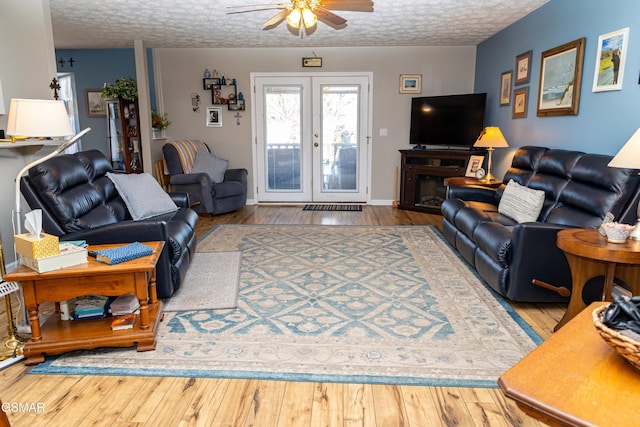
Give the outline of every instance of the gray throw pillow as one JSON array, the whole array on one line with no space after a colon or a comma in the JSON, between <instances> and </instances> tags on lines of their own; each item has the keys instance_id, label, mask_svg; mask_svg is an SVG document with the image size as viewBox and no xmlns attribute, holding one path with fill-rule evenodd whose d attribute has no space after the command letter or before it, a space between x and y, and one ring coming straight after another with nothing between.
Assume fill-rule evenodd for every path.
<instances>
[{"instance_id":1,"label":"gray throw pillow","mask_svg":"<svg viewBox=\"0 0 640 427\"><path fill-rule=\"evenodd\" d=\"M178 210L178 208L169 195L164 192L156 180L149 173L135 174L122 174L106 173L107 177L113 182L118 192L124 201L131 215L134 220L141 220Z\"/></svg>"},{"instance_id":2,"label":"gray throw pillow","mask_svg":"<svg viewBox=\"0 0 640 427\"><path fill-rule=\"evenodd\" d=\"M545 196L545 192L541 190L536 190L523 186L510 179L506 186L498 206L498 212L513 219L519 223L530 222L536 222L543 206Z\"/></svg>"},{"instance_id":3,"label":"gray throw pillow","mask_svg":"<svg viewBox=\"0 0 640 427\"><path fill-rule=\"evenodd\" d=\"M209 175L213 183L219 183L223 182L225 173L228 166L228 161L218 157L210 153L203 147L198 147L194 167L192 168L191 173L205 173Z\"/></svg>"}]
</instances>

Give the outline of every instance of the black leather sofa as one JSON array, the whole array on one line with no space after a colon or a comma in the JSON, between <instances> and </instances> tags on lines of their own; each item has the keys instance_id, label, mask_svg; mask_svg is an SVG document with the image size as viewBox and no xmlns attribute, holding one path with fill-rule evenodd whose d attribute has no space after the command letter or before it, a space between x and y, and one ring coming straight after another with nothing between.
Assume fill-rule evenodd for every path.
<instances>
[{"instance_id":1,"label":"black leather sofa","mask_svg":"<svg viewBox=\"0 0 640 427\"><path fill-rule=\"evenodd\" d=\"M164 241L165 245L156 268L157 292L159 298L169 298L180 287L196 249L195 226L198 219L196 212L189 208L189 199L186 193L170 194L179 210L145 220L133 221L126 205L105 173L113 171L110 162L100 151L92 150L73 154L54 157L30 169L27 175L21 178L21 192L31 209L43 209L43 231L58 236L62 241L85 240L90 244L129 243L136 241Z\"/></svg>"},{"instance_id":2,"label":"black leather sofa","mask_svg":"<svg viewBox=\"0 0 640 427\"><path fill-rule=\"evenodd\" d=\"M475 269L478 273L496 292L514 302L564 302L569 300L557 292L531 283L534 279L553 286L571 288L571 273L564 254L556 245L556 235L559 230L571 227L598 228L608 211L613 213L616 221L632 224L636 222L639 186L638 170L608 168L609 156L531 146L518 148L500 187L493 189L476 186L451 186L441 207L444 236ZM519 223L497 212L500 200L509 179L522 185L545 192L543 208L536 222Z\"/></svg>"}]
</instances>

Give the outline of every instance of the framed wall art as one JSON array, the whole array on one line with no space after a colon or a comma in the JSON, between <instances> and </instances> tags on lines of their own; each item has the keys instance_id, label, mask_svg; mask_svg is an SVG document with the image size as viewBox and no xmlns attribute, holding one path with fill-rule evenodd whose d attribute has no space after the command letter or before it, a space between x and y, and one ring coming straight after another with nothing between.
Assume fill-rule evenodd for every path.
<instances>
[{"instance_id":1,"label":"framed wall art","mask_svg":"<svg viewBox=\"0 0 640 427\"><path fill-rule=\"evenodd\" d=\"M86 105L87 117L106 117L107 113L107 107L105 99L101 95L103 89L85 89L85 101Z\"/></svg>"},{"instance_id":2,"label":"framed wall art","mask_svg":"<svg viewBox=\"0 0 640 427\"><path fill-rule=\"evenodd\" d=\"M516 119L519 118L526 118L527 114L528 92L529 88L527 86L523 88L519 88L514 90L514 98L513 107L512 118Z\"/></svg>"},{"instance_id":3,"label":"framed wall art","mask_svg":"<svg viewBox=\"0 0 640 427\"><path fill-rule=\"evenodd\" d=\"M537 108L537 116L543 117L548 116L577 115L578 111L584 54L585 38L581 38L546 51L542 52L541 57L540 80L539 84Z\"/></svg>"},{"instance_id":4,"label":"framed wall art","mask_svg":"<svg viewBox=\"0 0 640 427\"><path fill-rule=\"evenodd\" d=\"M404 75L400 75L400 93L404 93L421 94L421 83L422 75L408 75L402 74Z\"/></svg>"},{"instance_id":5,"label":"framed wall art","mask_svg":"<svg viewBox=\"0 0 640 427\"><path fill-rule=\"evenodd\" d=\"M629 35L629 27L599 36L593 84L593 92L616 90L621 90Z\"/></svg>"},{"instance_id":6,"label":"framed wall art","mask_svg":"<svg viewBox=\"0 0 640 427\"><path fill-rule=\"evenodd\" d=\"M516 57L515 76L515 85L518 85L530 82L530 70L532 50L529 51L521 54Z\"/></svg>"},{"instance_id":7,"label":"framed wall art","mask_svg":"<svg viewBox=\"0 0 640 427\"><path fill-rule=\"evenodd\" d=\"M500 95L500 101L499 103L502 107L510 104L511 93L512 71L502 72L501 78Z\"/></svg>"},{"instance_id":8,"label":"framed wall art","mask_svg":"<svg viewBox=\"0 0 640 427\"><path fill-rule=\"evenodd\" d=\"M222 127L222 107L208 107L206 110L206 125L209 127Z\"/></svg>"}]
</instances>

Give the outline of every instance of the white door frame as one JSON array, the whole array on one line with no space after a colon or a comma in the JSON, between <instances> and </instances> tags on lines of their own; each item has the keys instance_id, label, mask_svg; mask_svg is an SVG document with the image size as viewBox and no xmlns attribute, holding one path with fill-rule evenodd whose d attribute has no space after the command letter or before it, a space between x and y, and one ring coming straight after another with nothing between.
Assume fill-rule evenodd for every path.
<instances>
[{"instance_id":1,"label":"white door frame","mask_svg":"<svg viewBox=\"0 0 640 427\"><path fill-rule=\"evenodd\" d=\"M356 76L367 77L370 86L363 91L362 95L366 96L367 112L367 122L364 126L366 130L366 144L363 144L362 149L366 150L366 163L359 166L366 168L364 174L366 178L364 183L366 202L370 204L371 198L371 173L372 151L372 100L373 96L371 92L373 85L373 72L367 72L300 72L274 73L272 72L258 72L254 73L250 73L250 82L253 92L251 99L252 151L252 157L254 176L254 187L256 204L260 201L260 196L258 186L258 164L259 160L258 145L258 128L261 124L257 116L256 93L256 78L283 77L288 77L292 78L301 77L352 77Z\"/></svg>"}]
</instances>

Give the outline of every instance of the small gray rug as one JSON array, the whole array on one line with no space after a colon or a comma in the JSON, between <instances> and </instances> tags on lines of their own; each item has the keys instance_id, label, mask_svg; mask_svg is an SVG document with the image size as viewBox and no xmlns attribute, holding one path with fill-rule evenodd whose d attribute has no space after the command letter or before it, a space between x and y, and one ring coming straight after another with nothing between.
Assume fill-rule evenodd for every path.
<instances>
[{"instance_id":1,"label":"small gray rug","mask_svg":"<svg viewBox=\"0 0 640 427\"><path fill-rule=\"evenodd\" d=\"M227 309L235 308L237 303L242 252L238 251L231 252L220 252L196 253L192 261L183 283L176 293L165 302L164 311L169 312Z\"/></svg>"}]
</instances>

